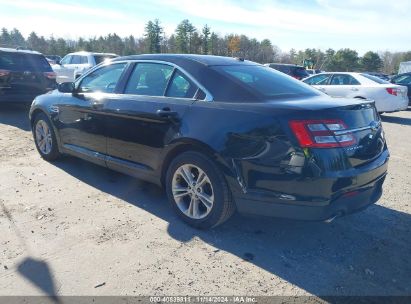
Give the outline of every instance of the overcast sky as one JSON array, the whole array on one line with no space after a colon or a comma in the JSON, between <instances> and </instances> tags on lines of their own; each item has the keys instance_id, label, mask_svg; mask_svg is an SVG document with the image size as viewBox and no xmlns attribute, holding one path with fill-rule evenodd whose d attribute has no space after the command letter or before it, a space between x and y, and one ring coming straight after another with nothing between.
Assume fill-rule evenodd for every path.
<instances>
[{"instance_id":1,"label":"overcast sky","mask_svg":"<svg viewBox=\"0 0 411 304\"><path fill-rule=\"evenodd\" d=\"M291 0L287 1L273 0L200 0L155 0L145 1L119 0L113 1L91 0L0 0L0 27L17 28L26 36L33 30L42 35L68 38L89 37L103 35L114 32L122 36L132 35L142 36L146 21L159 18L168 36L182 19L189 19L198 29L207 23L212 30L222 35L230 33L244 34L261 40L267 38L283 50L313 48L325 49L330 47L336 49L347 47L355 49L361 54L368 50L379 51L389 50L396 51L411 50L411 0L345 0L341 1L329 0Z\"/></svg>"}]
</instances>

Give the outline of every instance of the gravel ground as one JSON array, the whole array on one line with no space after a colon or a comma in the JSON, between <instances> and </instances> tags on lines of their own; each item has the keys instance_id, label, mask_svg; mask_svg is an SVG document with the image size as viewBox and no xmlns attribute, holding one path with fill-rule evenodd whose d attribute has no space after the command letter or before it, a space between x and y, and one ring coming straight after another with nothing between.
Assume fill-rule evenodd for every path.
<instances>
[{"instance_id":1,"label":"gravel ground","mask_svg":"<svg viewBox=\"0 0 411 304\"><path fill-rule=\"evenodd\" d=\"M385 115L383 120L391 155L389 170L382 199L375 205L360 213L338 219L331 224L236 216L224 225L211 231L197 231L185 225L176 218L168 204L162 191L157 187L74 158L67 157L55 163L47 163L40 158L34 147L27 119L27 109L2 107L0 115L0 295L207 295L411 295L411 116L411 111Z\"/></svg>"}]
</instances>

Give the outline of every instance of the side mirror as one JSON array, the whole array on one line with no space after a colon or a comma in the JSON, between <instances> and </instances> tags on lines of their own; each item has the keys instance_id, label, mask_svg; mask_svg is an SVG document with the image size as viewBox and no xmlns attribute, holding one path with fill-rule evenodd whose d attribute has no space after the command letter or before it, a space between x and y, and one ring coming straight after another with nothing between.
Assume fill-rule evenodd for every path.
<instances>
[{"instance_id":1,"label":"side mirror","mask_svg":"<svg viewBox=\"0 0 411 304\"><path fill-rule=\"evenodd\" d=\"M74 93L75 91L75 86L73 82L66 82L58 84L58 91L64 93Z\"/></svg>"}]
</instances>

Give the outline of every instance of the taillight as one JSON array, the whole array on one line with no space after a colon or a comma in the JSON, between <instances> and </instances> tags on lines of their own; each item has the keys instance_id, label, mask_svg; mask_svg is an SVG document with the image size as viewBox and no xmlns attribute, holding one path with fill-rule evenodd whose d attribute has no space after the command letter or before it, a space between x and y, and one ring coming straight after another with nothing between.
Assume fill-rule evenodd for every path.
<instances>
[{"instance_id":1,"label":"taillight","mask_svg":"<svg viewBox=\"0 0 411 304\"><path fill-rule=\"evenodd\" d=\"M348 131L347 127L343 121L335 119L333 120L295 120L288 122L301 147L306 148L306 147L323 148L344 147L353 145L356 141L352 133Z\"/></svg>"},{"instance_id":2,"label":"taillight","mask_svg":"<svg viewBox=\"0 0 411 304\"><path fill-rule=\"evenodd\" d=\"M386 88L386 91L390 94L396 96L401 92L401 90L397 88Z\"/></svg>"},{"instance_id":3,"label":"taillight","mask_svg":"<svg viewBox=\"0 0 411 304\"><path fill-rule=\"evenodd\" d=\"M49 79L56 79L57 75L55 72L44 72L44 76Z\"/></svg>"},{"instance_id":4,"label":"taillight","mask_svg":"<svg viewBox=\"0 0 411 304\"><path fill-rule=\"evenodd\" d=\"M0 77L8 76L10 73L10 71L6 70L0 69Z\"/></svg>"}]
</instances>

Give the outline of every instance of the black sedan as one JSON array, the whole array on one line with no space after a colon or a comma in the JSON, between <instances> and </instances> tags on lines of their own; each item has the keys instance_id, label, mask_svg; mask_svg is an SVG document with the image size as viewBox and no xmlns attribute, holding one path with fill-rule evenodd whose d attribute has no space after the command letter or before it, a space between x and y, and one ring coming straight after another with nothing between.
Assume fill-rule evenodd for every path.
<instances>
[{"instance_id":1,"label":"black sedan","mask_svg":"<svg viewBox=\"0 0 411 304\"><path fill-rule=\"evenodd\" d=\"M235 212L247 213L307 220L327 220L362 209L378 200L381 196L389 155L380 121L373 102L364 100L334 99L274 69L241 59L198 55L141 55L118 58L97 66L73 83L61 84L56 91L37 97L32 104L30 115L35 144L41 156L48 161L56 160L61 154L70 154L127 174L164 186L172 206L184 221L198 228L214 227L224 222Z\"/></svg>"}]
</instances>

